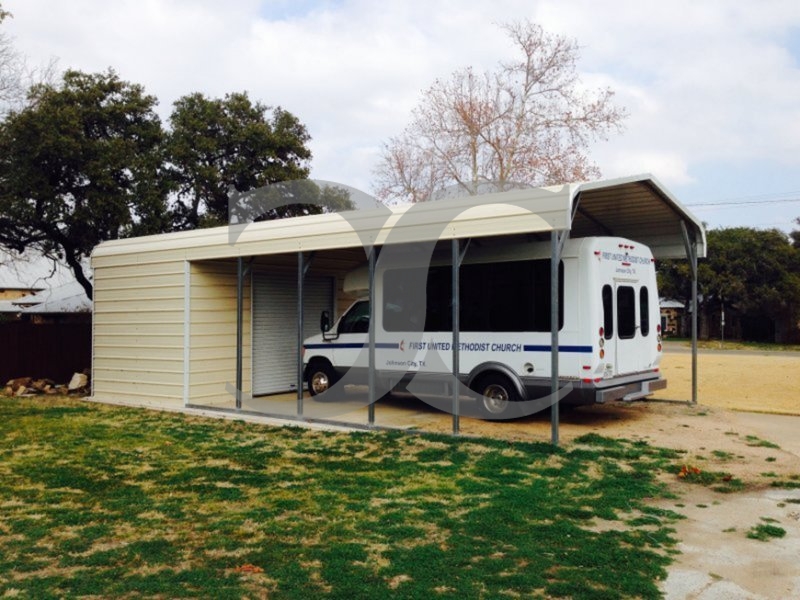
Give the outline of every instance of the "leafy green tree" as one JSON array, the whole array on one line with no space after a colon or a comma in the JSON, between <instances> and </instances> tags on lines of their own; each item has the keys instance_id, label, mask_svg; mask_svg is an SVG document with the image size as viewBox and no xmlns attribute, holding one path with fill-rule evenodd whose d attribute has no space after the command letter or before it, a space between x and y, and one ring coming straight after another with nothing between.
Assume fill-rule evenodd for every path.
<instances>
[{"instance_id":1,"label":"leafy green tree","mask_svg":"<svg viewBox=\"0 0 800 600\"><path fill-rule=\"evenodd\" d=\"M325 212L338 212L355 208L349 189L337 185L305 179L300 179L275 183L241 193L232 192L229 218L231 223L247 223L265 221L295 216L303 216Z\"/></svg>"},{"instance_id":2,"label":"leafy green tree","mask_svg":"<svg viewBox=\"0 0 800 600\"><path fill-rule=\"evenodd\" d=\"M800 249L800 228L799 230L795 230L790 233L790 236L792 240L794 247ZM794 222L798 225L800 225L800 218L797 218Z\"/></svg>"},{"instance_id":3,"label":"leafy green tree","mask_svg":"<svg viewBox=\"0 0 800 600\"><path fill-rule=\"evenodd\" d=\"M190 229L229 223L229 198L275 183L308 178L311 153L307 146L310 137L304 125L292 114L280 108L271 109L258 102L252 102L246 93L227 94L224 99L211 99L198 92L180 98L175 104L170 120L172 130L167 144L169 168L176 185L177 200L174 207L175 226L179 229ZM291 216L320 212L320 207L299 204L292 207L257 211L253 220ZM331 198L333 209L340 198ZM318 191L314 198L321 198Z\"/></svg>"},{"instance_id":4,"label":"leafy green tree","mask_svg":"<svg viewBox=\"0 0 800 600\"><path fill-rule=\"evenodd\" d=\"M733 303L743 312L777 319L789 316L800 304L800 274L797 250L788 242L784 233L776 229L766 230L739 227L709 231L709 255L708 262L710 277L706 287L717 297Z\"/></svg>"},{"instance_id":5,"label":"leafy green tree","mask_svg":"<svg viewBox=\"0 0 800 600\"><path fill-rule=\"evenodd\" d=\"M93 286L84 272L82 262L97 244L105 240L165 231L169 226L166 199L167 191L161 171L164 134L160 120L154 111L156 98L146 94L141 86L122 81L113 70L97 74L88 74L72 70L65 72L60 86L46 84L34 86L29 93L31 101L25 109L11 113L0 126L0 245L19 252L32 247L43 254L64 259L91 299Z\"/></svg>"},{"instance_id":6,"label":"leafy green tree","mask_svg":"<svg viewBox=\"0 0 800 600\"><path fill-rule=\"evenodd\" d=\"M711 230L707 232L708 258L700 262L698 276L698 291L702 297L698 315L717 308L724 302L726 306L735 306L743 316L793 323L800 312L800 251L789 242L785 234L778 230L760 230L744 227ZM661 261L658 268L660 295L681 300L689 306L691 275L686 261Z\"/></svg>"}]
</instances>

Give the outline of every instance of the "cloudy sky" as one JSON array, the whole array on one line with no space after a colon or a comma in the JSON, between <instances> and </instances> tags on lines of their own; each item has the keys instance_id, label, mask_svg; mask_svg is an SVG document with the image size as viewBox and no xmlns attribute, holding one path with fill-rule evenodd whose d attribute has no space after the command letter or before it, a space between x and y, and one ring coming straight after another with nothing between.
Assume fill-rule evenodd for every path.
<instances>
[{"instance_id":1,"label":"cloudy sky","mask_svg":"<svg viewBox=\"0 0 800 600\"><path fill-rule=\"evenodd\" d=\"M0 0L15 16L3 26L33 65L56 57L59 67L98 72L112 66L124 80L140 83L160 100L159 113L166 119L176 98L196 90L212 96L243 90L267 105L279 105L295 114L309 127L314 155L312 177L336 181L369 191L381 144L402 130L422 91L436 79L468 64L483 70L513 55L510 43L495 24L525 18L538 22L548 31L576 38L581 47L580 73L585 86L610 86L630 113L624 133L594 147L593 156L606 178L650 171L711 227L743 225L789 229L800 214L800 3L796 0L604 0L259 0L69 0Z\"/></svg>"}]
</instances>

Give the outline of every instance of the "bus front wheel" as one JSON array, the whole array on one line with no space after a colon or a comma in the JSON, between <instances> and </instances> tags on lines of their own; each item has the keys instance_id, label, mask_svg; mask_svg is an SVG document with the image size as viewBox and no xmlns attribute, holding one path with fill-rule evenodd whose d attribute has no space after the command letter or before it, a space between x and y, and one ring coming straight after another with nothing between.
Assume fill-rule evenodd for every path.
<instances>
[{"instance_id":1,"label":"bus front wheel","mask_svg":"<svg viewBox=\"0 0 800 600\"><path fill-rule=\"evenodd\" d=\"M312 396L320 395L335 385L337 379L336 374L332 366L328 363L324 361L315 361L310 364L307 371L307 384L309 392Z\"/></svg>"}]
</instances>

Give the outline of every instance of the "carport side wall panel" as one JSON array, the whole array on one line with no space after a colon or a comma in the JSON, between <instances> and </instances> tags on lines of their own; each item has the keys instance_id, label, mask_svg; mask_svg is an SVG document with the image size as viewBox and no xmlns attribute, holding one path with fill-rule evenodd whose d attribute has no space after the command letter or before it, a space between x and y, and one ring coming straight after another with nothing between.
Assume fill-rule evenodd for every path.
<instances>
[{"instance_id":1,"label":"carport side wall panel","mask_svg":"<svg viewBox=\"0 0 800 600\"><path fill-rule=\"evenodd\" d=\"M119 261L99 260L94 262L93 359L93 397L98 400L149 406L177 407L181 405L183 395L184 271L182 263L164 262L156 265L132 263L114 264Z\"/></svg>"},{"instance_id":2,"label":"carport side wall panel","mask_svg":"<svg viewBox=\"0 0 800 600\"><path fill-rule=\"evenodd\" d=\"M189 346L188 403L195 405L234 407L235 403L236 359L237 268L235 261L190 262L190 287ZM243 374L243 391L245 395L251 394L252 370L251 331L251 276L245 276L244 283L242 362Z\"/></svg>"}]
</instances>

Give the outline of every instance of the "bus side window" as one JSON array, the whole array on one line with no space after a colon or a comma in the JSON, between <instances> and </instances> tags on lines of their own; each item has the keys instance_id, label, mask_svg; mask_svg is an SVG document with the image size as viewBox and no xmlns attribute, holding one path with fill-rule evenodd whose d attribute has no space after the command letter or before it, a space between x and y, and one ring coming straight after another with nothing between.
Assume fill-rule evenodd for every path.
<instances>
[{"instance_id":1,"label":"bus side window","mask_svg":"<svg viewBox=\"0 0 800 600\"><path fill-rule=\"evenodd\" d=\"M611 339L613 336L614 325L613 310L613 291L610 285L604 285L602 289L603 317L603 321L604 335L605 339Z\"/></svg>"},{"instance_id":2,"label":"bus side window","mask_svg":"<svg viewBox=\"0 0 800 600\"><path fill-rule=\"evenodd\" d=\"M640 290L640 328L643 336L648 336L650 327L649 310L649 292L647 287L642 287Z\"/></svg>"}]
</instances>

